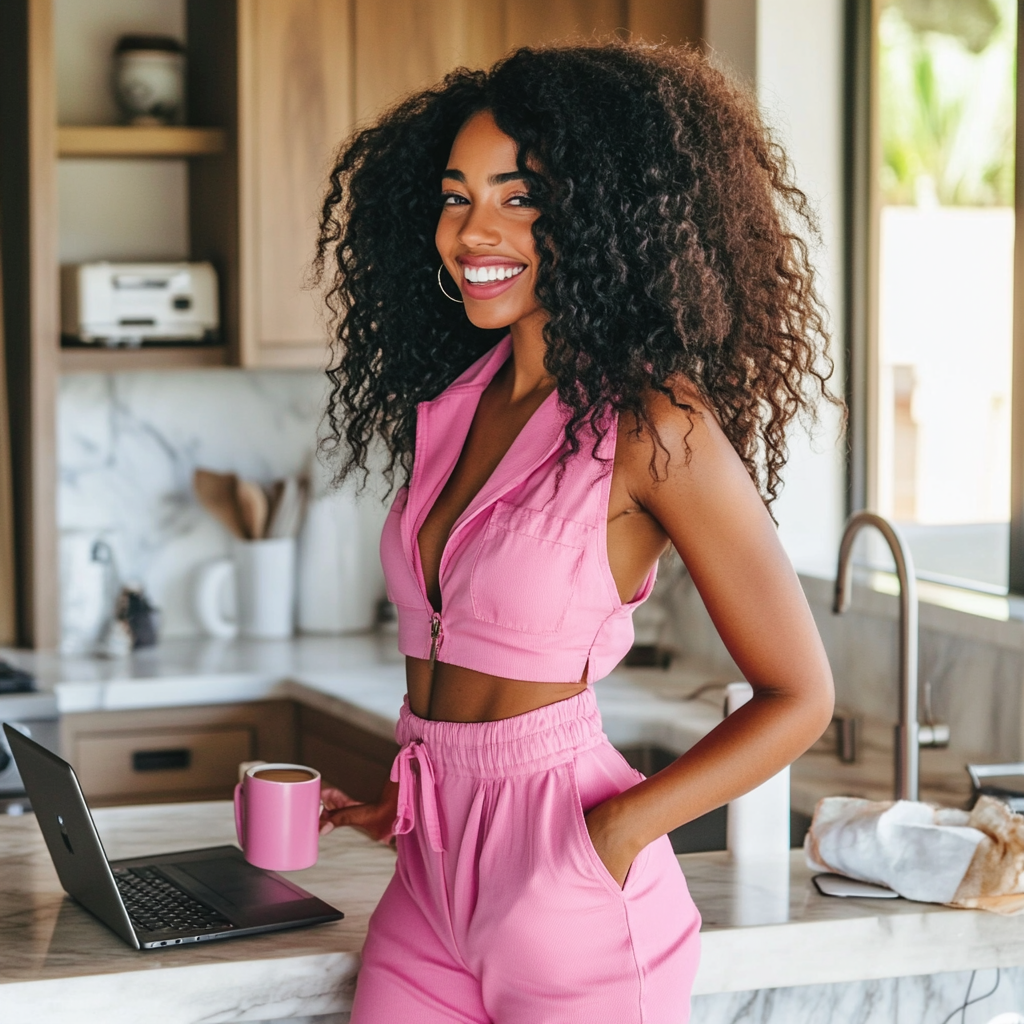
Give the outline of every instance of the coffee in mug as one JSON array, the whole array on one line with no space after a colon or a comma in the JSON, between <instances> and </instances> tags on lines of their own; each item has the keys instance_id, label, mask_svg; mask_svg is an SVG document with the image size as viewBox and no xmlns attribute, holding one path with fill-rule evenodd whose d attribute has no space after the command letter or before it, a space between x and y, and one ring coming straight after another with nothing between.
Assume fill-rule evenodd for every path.
<instances>
[{"instance_id":1,"label":"coffee in mug","mask_svg":"<svg viewBox=\"0 0 1024 1024\"><path fill-rule=\"evenodd\" d=\"M252 773L254 779L264 779L269 781L286 783L305 782L317 777L313 770L294 768L271 768L267 769L261 768Z\"/></svg>"},{"instance_id":2,"label":"coffee in mug","mask_svg":"<svg viewBox=\"0 0 1024 1024\"><path fill-rule=\"evenodd\" d=\"M240 783L236 786L234 798L237 837L247 861L260 868L283 871L304 869L316 863L318 853L321 779L319 772L306 766L277 763L254 765L246 770Z\"/></svg>"}]
</instances>

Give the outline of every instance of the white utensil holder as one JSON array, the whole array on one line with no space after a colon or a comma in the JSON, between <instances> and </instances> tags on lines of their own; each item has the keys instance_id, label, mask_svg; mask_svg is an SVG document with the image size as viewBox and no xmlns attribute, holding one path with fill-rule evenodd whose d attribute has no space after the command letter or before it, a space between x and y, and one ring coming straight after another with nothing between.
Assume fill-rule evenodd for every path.
<instances>
[{"instance_id":1,"label":"white utensil holder","mask_svg":"<svg viewBox=\"0 0 1024 1024\"><path fill-rule=\"evenodd\" d=\"M283 639L293 636L295 611L295 538L286 537L252 541L236 541L231 559L219 559L204 566L197 579L195 594L195 611L201 625L210 636L222 638L244 637L259 639ZM234 619L224 610L231 605L232 590L237 614Z\"/></svg>"}]
</instances>

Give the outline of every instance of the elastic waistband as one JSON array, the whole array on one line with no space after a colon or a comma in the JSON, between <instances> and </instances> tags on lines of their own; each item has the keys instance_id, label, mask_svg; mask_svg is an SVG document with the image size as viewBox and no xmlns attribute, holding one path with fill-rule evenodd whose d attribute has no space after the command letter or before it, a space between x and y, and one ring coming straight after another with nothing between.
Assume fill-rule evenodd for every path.
<instances>
[{"instance_id":1,"label":"elastic waistband","mask_svg":"<svg viewBox=\"0 0 1024 1024\"><path fill-rule=\"evenodd\" d=\"M588 688L574 697L553 703L525 714L493 722L467 723L425 720L412 713L405 698L396 730L396 740L402 746L417 741L425 743L436 769L482 778L529 774L572 760L575 755L592 748L605 740L600 715L592 687Z\"/></svg>"}]
</instances>

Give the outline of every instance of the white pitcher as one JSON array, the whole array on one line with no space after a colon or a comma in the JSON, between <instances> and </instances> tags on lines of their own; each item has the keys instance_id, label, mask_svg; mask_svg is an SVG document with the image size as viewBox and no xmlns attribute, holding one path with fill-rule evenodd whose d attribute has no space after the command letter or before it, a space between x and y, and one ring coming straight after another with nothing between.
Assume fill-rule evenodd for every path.
<instances>
[{"instance_id":1,"label":"white pitcher","mask_svg":"<svg viewBox=\"0 0 1024 1024\"><path fill-rule=\"evenodd\" d=\"M260 639L283 639L292 636L294 629L295 595L295 539L290 537L250 541L237 541L231 558L218 559L203 566L198 575L194 595L194 605L197 618L208 635L221 638L245 637ZM233 603L236 610L234 618L229 613Z\"/></svg>"}]
</instances>

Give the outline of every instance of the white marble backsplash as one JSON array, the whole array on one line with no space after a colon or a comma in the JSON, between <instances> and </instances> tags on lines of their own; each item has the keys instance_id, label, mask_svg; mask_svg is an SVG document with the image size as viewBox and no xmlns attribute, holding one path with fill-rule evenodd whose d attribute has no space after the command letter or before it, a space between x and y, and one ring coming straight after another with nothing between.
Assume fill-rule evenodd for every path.
<instances>
[{"instance_id":1,"label":"white marble backsplash","mask_svg":"<svg viewBox=\"0 0 1024 1024\"><path fill-rule=\"evenodd\" d=\"M65 548L103 537L113 547L122 579L141 583L162 613L162 636L196 636L201 632L192 610L193 577L200 564L230 552L229 534L196 503L190 484L195 467L234 472L262 482L311 469L322 481L326 474L315 462L315 446L328 382L321 373L309 371L248 371L225 369L204 371L63 375L58 404L59 525ZM379 501L369 498L359 504L370 534L382 516ZM61 589L67 592L73 581L64 579Z\"/></svg>"},{"instance_id":2,"label":"white marble backsplash","mask_svg":"<svg viewBox=\"0 0 1024 1024\"><path fill-rule=\"evenodd\" d=\"M934 719L951 725L950 750L966 761L992 762L1024 759L1024 621L1000 621L923 602L920 607L920 684L930 683ZM896 597L856 586L852 608L842 616L832 614L833 581L801 575L801 581L827 651L835 680L837 713L895 723L898 715L898 638ZM653 597L662 599L669 610L661 641L692 660L702 662L717 675L743 678L721 641L689 576L668 572L661 575ZM921 721L927 718L922 700Z\"/></svg>"}]
</instances>

